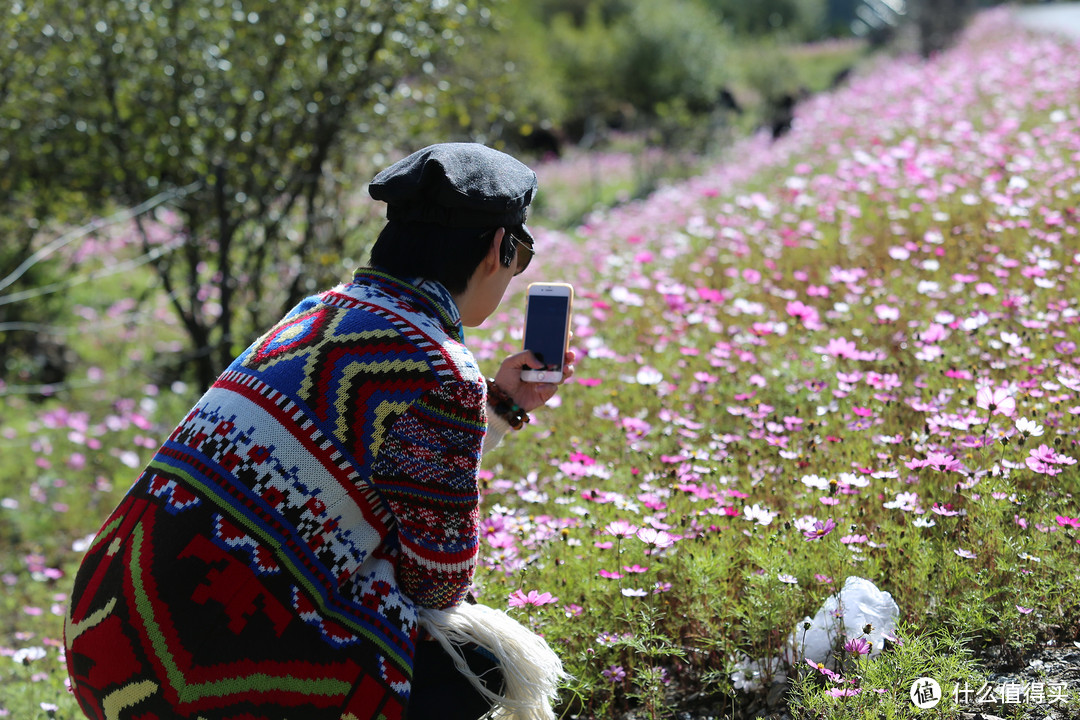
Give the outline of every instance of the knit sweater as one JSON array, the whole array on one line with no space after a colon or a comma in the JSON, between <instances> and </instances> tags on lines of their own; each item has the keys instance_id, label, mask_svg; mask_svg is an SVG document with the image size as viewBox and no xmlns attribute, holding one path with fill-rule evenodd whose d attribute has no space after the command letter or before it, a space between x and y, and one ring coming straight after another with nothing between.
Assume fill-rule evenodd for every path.
<instances>
[{"instance_id":1,"label":"knit sweater","mask_svg":"<svg viewBox=\"0 0 1080 720\"><path fill-rule=\"evenodd\" d=\"M72 689L89 718L137 718L400 718L408 702L420 607L445 608L461 604L471 583L479 543L477 474L486 428L485 382L465 344L457 308L444 287L435 282L408 282L365 268L352 281L303 301L233 362L170 435L97 535L76 577L65 634Z\"/></svg>"}]
</instances>

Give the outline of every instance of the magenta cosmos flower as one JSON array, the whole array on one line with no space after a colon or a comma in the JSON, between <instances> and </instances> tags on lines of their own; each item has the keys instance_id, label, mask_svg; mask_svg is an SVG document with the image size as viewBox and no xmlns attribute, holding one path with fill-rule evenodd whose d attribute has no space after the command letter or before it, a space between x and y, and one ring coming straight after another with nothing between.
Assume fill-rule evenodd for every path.
<instances>
[{"instance_id":1,"label":"magenta cosmos flower","mask_svg":"<svg viewBox=\"0 0 1080 720\"><path fill-rule=\"evenodd\" d=\"M870 653L871 649L871 643L864 638L859 637L848 640L844 645L844 649L846 652L860 655L865 655Z\"/></svg>"},{"instance_id":2,"label":"magenta cosmos flower","mask_svg":"<svg viewBox=\"0 0 1080 720\"><path fill-rule=\"evenodd\" d=\"M820 539L831 533L836 526L835 522L831 517L823 523L820 521L815 522L813 528L802 531L807 541L812 541Z\"/></svg>"}]
</instances>

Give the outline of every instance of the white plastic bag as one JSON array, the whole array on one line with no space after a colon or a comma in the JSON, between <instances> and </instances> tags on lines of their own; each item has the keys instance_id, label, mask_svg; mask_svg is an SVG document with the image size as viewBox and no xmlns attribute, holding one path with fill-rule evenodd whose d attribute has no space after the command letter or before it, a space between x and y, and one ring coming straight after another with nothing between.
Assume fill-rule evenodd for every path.
<instances>
[{"instance_id":1,"label":"white plastic bag","mask_svg":"<svg viewBox=\"0 0 1080 720\"><path fill-rule=\"evenodd\" d=\"M799 623L789 636L786 648L781 655L772 659L761 658L754 660L744 655L735 665L730 677L736 689L751 692L761 689L766 678L770 678L774 686L783 683L787 677L785 670L809 659L835 669L836 659L832 650L846 641L861 637L871 643L870 657L876 657L883 649L885 635L893 635L900 610L889 593L881 591L868 579L852 576L847 578L841 591L839 605L843 611L843 624L837 616L838 601L836 593L828 597L813 619L807 617ZM870 632L863 632L867 625L871 625Z\"/></svg>"},{"instance_id":2,"label":"white plastic bag","mask_svg":"<svg viewBox=\"0 0 1080 720\"><path fill-rule=\"evenodd\" d=\"M807 616L788 637L793 662L802 662L803 658L833 666L832 652L838 643L842 645L844 641L862 637L871 643L870 657L876 657L884 647L883 635L893 635L900 610L890 594L882 591L868 579L852 576L846 579L840 594L840 606L843 617L842 625L837 615L838 605L836 594L830 595L812 620ZM867 625L871 626L870 632L863 633ZM810 623L809 629L804 629L806 623Z\"/></svg>"}]
</instances>

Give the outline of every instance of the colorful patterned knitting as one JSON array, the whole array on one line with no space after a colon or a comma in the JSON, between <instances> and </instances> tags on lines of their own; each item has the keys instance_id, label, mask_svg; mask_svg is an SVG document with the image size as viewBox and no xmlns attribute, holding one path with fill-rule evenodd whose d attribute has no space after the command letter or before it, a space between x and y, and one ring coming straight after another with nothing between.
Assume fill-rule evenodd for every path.
<instances>
[{"instance_id":1,"label":"colorful patterned knitting","mask_svg":"<svg viewBox=\"0 0 1080 720\"><path fill-rule=\"evenodd\" d=\"M399 720L408 702L419 607L446 608L462 603L471 581L478 548L478 468L486 424L484 379L463 340L457 308L441 284L410 284L373 270L361 270L351 282L304 301L232 363L164 443L90 546L76 579L65 633L72 688L88 718L160 718L338 718Z\"/></svg>"}]
</instances>

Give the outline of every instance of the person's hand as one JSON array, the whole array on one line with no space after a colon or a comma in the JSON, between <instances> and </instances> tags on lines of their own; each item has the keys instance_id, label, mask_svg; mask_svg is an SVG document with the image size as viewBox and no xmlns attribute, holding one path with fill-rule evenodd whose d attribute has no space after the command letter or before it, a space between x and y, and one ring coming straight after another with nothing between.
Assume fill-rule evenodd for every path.
<instances>
[{"instance_id":1,"label":"person's hand","mask_svg":"<svg viewBox=\"0 0 1080 720\"><path fill-rule=\"evenodd\" d=\"M545 365L530 351L526 350L507 357L502 363L494 378L496 385L509 395L521 408L528 412L543 405L555 395L560 384L573 376L576 354L572 349L567 351L563 364L563 377L561 383L535 383L522 381L520 375L522 369L541 369Z\"/></svg>"}]
</instances>

